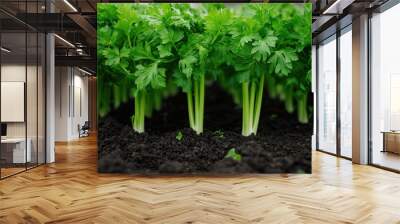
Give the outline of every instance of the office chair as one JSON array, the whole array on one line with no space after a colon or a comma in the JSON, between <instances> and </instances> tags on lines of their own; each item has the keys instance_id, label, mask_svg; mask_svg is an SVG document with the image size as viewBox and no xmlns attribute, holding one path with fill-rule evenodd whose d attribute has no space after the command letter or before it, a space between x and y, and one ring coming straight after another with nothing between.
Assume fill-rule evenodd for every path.
<instances>
[{"instance_id":1,"label":"office chair","mask_svg":"<svg viewBox=\"0 0 400 224\"><path fill-rule=\"evenodd\" d=\"M79 138L84 137L90 136L89 135L89 130L90 128L89 121L85 121L84 125L81 128L79 124L78 126L79 134Z\"/></svg>"}]
</instances>

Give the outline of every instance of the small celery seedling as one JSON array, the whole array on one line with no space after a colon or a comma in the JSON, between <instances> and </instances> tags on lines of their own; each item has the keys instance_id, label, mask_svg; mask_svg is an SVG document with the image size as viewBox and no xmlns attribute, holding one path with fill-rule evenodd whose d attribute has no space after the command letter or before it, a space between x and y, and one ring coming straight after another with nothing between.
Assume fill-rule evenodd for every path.
<instances>
[{"instance_id":1,"label":"small celery seedling","mask_svg":"<svg viewBox=\"0 0 400 224\"><path fill-rule=\"evenodd\" d=\"M242 160L242 156L238 153L237 153L235 148L231 148L233 149L230 149L225 157L226 158L230 158L236 161L240 162Z\"/></svg>"},{"instance_id":2,"label":"small celery seedling","mask_svg":"<svg viewBox=\"0 0 400 224\"><path fill-rule=\"evenodd\" d=\"M220 138L224 138L224 132L221 130L216 130L218 131L214 131L213 133L216 137Z\"/></svg>"},{"instance_id":3,"label":"small celery seedling","mask_svg":"<svg viewBox=\"0 0 400 224\"><path fill-rule=\"evenodd\" d=\"M183 139L183 135L181 131L178 131L176 135L176 139L179 141L181 141Z\"/></svg>"}]
</instances>

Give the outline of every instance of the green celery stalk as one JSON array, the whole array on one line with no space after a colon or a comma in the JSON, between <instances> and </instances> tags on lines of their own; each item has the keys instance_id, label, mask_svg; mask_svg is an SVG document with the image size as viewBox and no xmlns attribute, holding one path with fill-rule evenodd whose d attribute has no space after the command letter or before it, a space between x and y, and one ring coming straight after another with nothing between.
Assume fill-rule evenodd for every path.
<instances>
[{"instance_id":1,"label":"green celery stalk","mask_svg":"<svg viewBox=\"0 0 400 224\"><path fill-rule=\"evenodd\" d=\"M262 75L260 79L259 85L258 88L256 103L255 108L255 113L253 127L253 132L255 136L257 134L257 132L259 121L261 110L263 94L264 82L264 75Z\"/></svg>"},{"instance_id":2,"label":"green celery stalk","mask_svg":"<svg viewBox=\"0 0 400 224\"><path fill-rule=\"evenodd\" d=\"M249 114L249 86L248 82L243 82L242 87L242 92L243 102L242 109L243 113L242 124L242 135L244 136L248 136L252 133L251 132L249 128L249 118L248 120Z\"/></svg>"}]
</instances>

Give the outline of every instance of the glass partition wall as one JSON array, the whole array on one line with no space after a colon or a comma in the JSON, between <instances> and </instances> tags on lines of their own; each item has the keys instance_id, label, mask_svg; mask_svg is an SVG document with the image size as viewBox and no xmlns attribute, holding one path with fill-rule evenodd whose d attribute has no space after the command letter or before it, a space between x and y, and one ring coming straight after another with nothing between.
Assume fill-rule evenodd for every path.
<instances>
[{"instance_id":1,"label":"glass partition wall","mask_svg":"<svg viewBox=\"0 0 400 224\"><path fill-rule=\"evenodd\" d=\"M6 20L11 21L15 19L4 13L0 13L0 45L1 49L0 64L0 88L1 92L0 103L1 138L0 151L0 178L2 179L15 174L45 163L45 59L46 55L45 50L45 35L31 27L21 22L14 22L13 27L1 22ZM19 7L25 8L27 13L38 8L31 5L24 5L24 2L20 2Z\"/></svg>"},{"instance_id":2,"label":"glass partition wall","mask_svg":"<svg viewBox=\"0 0 400 224\"><path fill-rule=\"evenodd\" d=\"M342 157L352 158L352 38L351 25L341 31L340 42L339 56L340 72L340 85L339 89L340 105L339 109L340 113L340 153Z\"/></svg>"},{"instance_id":3,"label":"glass partition wall","mask_svg":"<svg viewBox=\"0 0 400 224\"><path fill-rule=\"evenodd\" d=\"M400 99L400 65L399 61L400 43L400 32L397 28L400 20L400 4L389 4L387 6L383 5L374 12L370 18L369 35L369 54L370 58L369 65L369 144L369 164L394 171L400 172ZM351 25L335 33L336 35L325 40L318 44L317 59L317 95L317 149L326 152L350 159L352 155L352 31Z\"/></svg>"},{"instance_id":4,"label":"glass partition wall","mask_svg":"<svg viewBox=\"0 0 400 224\"><path fill-rule=\"evenodd\" d=\"M27 70L26 63L27 54L26 49L26 32L12 32L8 33L2 32L1 37L2 54L1 59L1 104L0 108L1 112L1 125L2 129L1 144L1 177L5 177L23 171L27 169L26 162L30 162L31 151L25 149L30 148L30 143L27 144L26 108L25 103Z\"/></svg>"},{"instance_id":5,"label":"glass partition wall","mask_svg":"<svg viewBox=\"0 0 400 224\"><path fill-rule=\"evenodd\" d=\"M336 120L336 77L337 79L336 62L337 58L336 53L336 34L320 44L317 51L318 59L318 100L318 149L320 150L335 154L336 152L337 129Z\"/></svg>"},{"instance_id":6,"label":"glass partition wall","mask_svg":"<svg viewBox=\"0 0 400 224\"><path fill-rule=\"evenodd\" d=\"M399 58L400 46L400 32L397 27L400 20L400 3L381 13L375 14L371 19L371 55L370 100L370 138L371 142L370 155L370 162L374 165L398 171L400 171L400 98L400 62Z\"/></svg>"},{"instance_id":7,"label":"glass partition wall","mask_svg":"<svg viewBox=\"0 0 400 224\"><path fill-rule=\"evenodd\" d=\"M352 39L351 24L345 28L341 30L334 35L319 43L317 51L317 143L317 150L340 156L349 159L352 157L352 99Z\"/></svg>"}]
</instances>

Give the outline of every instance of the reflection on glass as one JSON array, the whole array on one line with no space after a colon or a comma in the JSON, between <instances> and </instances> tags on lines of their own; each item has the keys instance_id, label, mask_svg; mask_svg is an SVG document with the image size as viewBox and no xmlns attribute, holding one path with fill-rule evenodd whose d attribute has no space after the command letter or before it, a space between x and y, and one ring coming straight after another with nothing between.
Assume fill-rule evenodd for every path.
<instances>
[{"instance_id":1,"label":"reflection on glass","mask_svg":"<svg viewBox=\"0 0 400 224\"><path fill-rule=\"evenodd\" d=\"M45 59L45 35L29 28L23 24L18 22L12 23L14 19L0 12L0 17L5 21L9 20L11 23L2 23L0 29L1 39L0 43L2 48L0 65L1 69L1 108L2 140L0 146L0 177L2 178L36 166L45 162ZM36 0L34 1L0 1L0 7L5 7L20 15L24 13L41 13L45 12L46 0Z\"/></svg>"},{"instance_id":2,"label":"reflection on glass","mask_svg":"<svg viewBox=\"0 0 400 224\"><path fill-rule=\"evenodd\" d=\"M394 27L398 27L398 21L400 21L400 5L397 5L392 8L380 14L375 15L372 19L372 51L374 52L372 55L371 99L372 141L372 163L393 169L400 170L400 107L399 103L400 89L400 66L399 59L400 45L398 40L400 39L400 32Z\"/></svg>"},{"instance_id":3,"label":"reflection on glass","mask_svg":"<svg viewBox=\"0 0 400 224\"><path fill-rule=\"evenodd\" d=\"M340 110L341 132L341 148L341 155L347 157L352 158L352 34L351 29L345 33L341 35L340 40L340 70L341 68L340 77Z\"/></svg>"},{"instance_id":4,"label":"reflection on glass","mask_svg":"<svg viewBox=\"0 0 400 224\"><path fill-rule=\"evenodd\" d=\"M2 48L6 47L9 51L2 51L1 72L1 121L4 129L2 135L1 145L2 169L1 168L2 177L4 177L26 170L26 163L31 161L30 141L26 141L25 99L26 83L26 38L25 33L20 33L2 33L1 38Z\"/></svg>"},{"instance_id":5,"label":"reflection on glass","mask_svg":"<svg viewBox=\"0 0 400 224\"><path fill-rule=\"evenodd\" d=\"M318 51L318 106L319 104L318 115L319 118L318 123L318 145L319 149L332 153L336 153L336 41L334 36L328 42L319 46Z\"/></svg>"}]
</instances>

